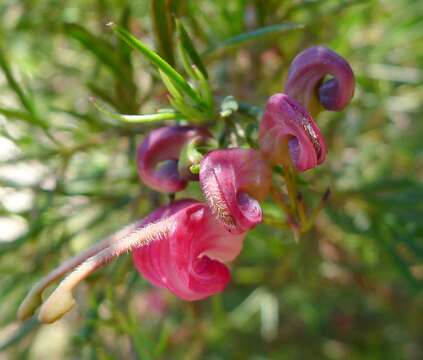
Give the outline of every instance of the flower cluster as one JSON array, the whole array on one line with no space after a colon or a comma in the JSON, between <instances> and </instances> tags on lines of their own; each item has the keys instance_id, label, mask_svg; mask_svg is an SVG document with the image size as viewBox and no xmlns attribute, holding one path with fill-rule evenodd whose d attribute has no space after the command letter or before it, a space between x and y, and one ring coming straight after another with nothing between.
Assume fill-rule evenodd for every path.
<instances>
[{"instance_id":1,"label":"flower cluster","mask_svg":"<svg viewBox=\"0 0 423 360\"><path fill-rule=\"evenodd\" d=\"M234 147L220 150L211 132L205 127L180 125L161 127L150 132L137 149L137 168L140 179L146 185L159 192L172 193L183 191L190 181L199 181L204 200L181 199L155 210L143 220L134 223L78 255L68 260L35 285L25 299L18 312L20 319L28 318L41 305L39 317L42 322L49 323L58 319L75 305L72 291L76 285L100 267L124 253L131 251L136 269L155 286L167 289L184 300L199 300L222 291L230 280L230 273L225 263L234 259L240 253L246 233L262 221L263 215L260 204L271 191L272 165L293 166L299 171L311 169L324 162L327 154L327 148L321 132L310 114L315 114L322 107L328 110L341 110L348 104L354 93L354 76L348 63L336 53L323 47L314 47L304 51L293 60L285 87L285 92L270 97L259 125L258 149ZM41 296L46 287L69 271L69 274L42 304ZM333 77L325 81L326 76Z\"/></svg>"}]
</instances>

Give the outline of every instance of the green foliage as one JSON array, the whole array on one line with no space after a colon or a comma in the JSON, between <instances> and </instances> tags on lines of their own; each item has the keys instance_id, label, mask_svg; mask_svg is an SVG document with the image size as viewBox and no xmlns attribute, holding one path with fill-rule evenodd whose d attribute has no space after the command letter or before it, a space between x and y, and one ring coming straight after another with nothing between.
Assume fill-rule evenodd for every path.
<instances>
[{"instance_id":1,"label":"green foliage","mask_svg":"<svg viewBox=\"0 0 423 360\"><path fill-rule=\"evenodd\" d=\"M422 359L423 273L422 98L423 45L420 39L422 13L418 1L346 1L209 0L117 1L76 0L69 2L7 0L0 2L0 225L0 357L20 358L265 359L318 358L341 359ZM356 94L351 105L342 113L321 113L317 119L330 149L326 164L297 178L305 202L318 209L322 194L330 187L330 201L318 215L315 226L296 240L287 227L281 211L270 198L263 205L266 221L248 235L242 254L232 266L232 282L224 293L201 302L186 303L165 292L158 293L166 311L156 311L157 292L135 272L128 255L88 279L76 294L80 307L50 330L31 319L24 323L16 321L16 310L29 287L61 261L169 200L139 184L134 158L136 146L156 123L192 122L206 123L220 134L219 145L253 145L257 137L257 123L267 98L282 88L291 59L304 47L322 43L341 53L351 63L357 78ZM198 186L194 183L179 197L199 197ZM276 168L274 174L276 180L282 169ZM18 232L5 238L12 228ZM113 32L106 24L114 21Z\"/></svg>"}]
</instances>

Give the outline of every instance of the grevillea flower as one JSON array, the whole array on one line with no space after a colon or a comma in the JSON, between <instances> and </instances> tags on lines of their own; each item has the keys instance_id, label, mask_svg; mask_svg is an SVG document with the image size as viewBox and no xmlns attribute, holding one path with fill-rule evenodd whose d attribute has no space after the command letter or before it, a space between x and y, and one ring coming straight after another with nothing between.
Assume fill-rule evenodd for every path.
<instances>
[{"instance_id":1,"label":"grevillea flower","mask_svg":"<svg viewBox=\"0 0 423 360\"><path fill-rule=\"evenodd\" d=\"M205 204L192 200L182 200L157 210L144 220L145 223L155 222L172 216L174 225L166 236L160 241L153 242L148 246L136 248L133 252L134 263L139 272L148 280L156 286L168 289L180 298L187 300L198 300L223 291L230 278L229 269L222 263L234 259L241 250L245 233L236 235L229 233L222 225L217 222Z\"/></svg>"},{"instance_id":2,"label":"grevillea flower","mask_svg":"<svg viewBox=\"0 0 423 360\"><path fill-rule=\"evenodd\" d=\"M298 54L292 62L290 67L287 81L285 87L285 93L300 102L311 113L315 101L317 96L319 102L326 110L339 111L346 107L352 98L354 94L355 81L353 72L347 61L335 52L325 47L319 46L315 46L307 49ZM326 81L325 76L331 76L334 77Z\"/></svg>"},{"instance_id":3,"label":"grevillea flower","mask_svg":"<svg viewBox=\"0 0 423 360\"><path fill-rule=\"evenodd\" d=\"M156 210L145 219L131 225L62 264L35 285L24 300L18 311L18 318L25 319L32 315L42 302L41 297L44 290L53 282L67 273L70 272L41 306L39 317L41 322L50 323L59 319L76 304L71 292L78 284L95 271L117 257L132 250L135 264L140 273L155 285L166 288L181 298L188 300L202 299L223 290L230 278L229 271L222 262L234 259L241 251L244 235L233 235L217 222L206 205L194 200L181 200Z\"/></svg>"},{"instance_id":4,"label":"grevillea flower","mask_svg":"<svg viewBox=\"0 0 423 360\"><path fill-rule=\"evenodd\" d=\"M178 170L178 162L181 150L188 141L195 138L205 139L211 137L207 129L203 128L188 126L167 126L151 131L138 148L137 153L137 167L139 176L144 183L155 190L163 192L175 192L183 190L187 185L187 179L180 174Z\"/></svg>"},{"instance_id":5,"label":"grevillea flower","mask_svg":"<svg viewBox=\"0 0 423 360\"><path fill-rule=\"evenodd\" d=\"M201 162L200 169L200 182L203 193L210 208L216 217L227 229L233 233L241 233L250 229L262 221L262 212L259 203L267 194L269 190L271 181L271 171L259 152L252 149L233 148L229 149L212 151L205 156Z\"/></svg>"},{"instance_id":6,"label":"grevillea flower","mask_svg":"<svg viewBox=\"0 0 423 360\"><path fill-rule=\"evenodd\" d=\"M299 171L304 171L312 168L320 164L325 160L327 149L322 134L314 121L301 104L284 94L280 93L274 95L268 100L263 117L260 123L259 132L259 139L260 149L266 158L275 164L287 164L286 156L288 151L295 166Z\"/></svg>"}]
</instances>

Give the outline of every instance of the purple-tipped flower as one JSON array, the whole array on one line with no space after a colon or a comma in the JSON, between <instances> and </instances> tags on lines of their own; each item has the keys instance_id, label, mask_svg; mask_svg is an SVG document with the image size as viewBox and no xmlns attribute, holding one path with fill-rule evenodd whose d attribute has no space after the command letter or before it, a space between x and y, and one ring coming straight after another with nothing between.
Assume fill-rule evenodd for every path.
<instances>
[{"instance_id":1,"label":"purple-tipped flower","mask_svg":"<svg viewBox=\"0 0 423 360\"><path fill-rule=\"evenodd\" d=\"M266 158L271 162L275 164L286 164L287 160L287 150L297 170L302 171L313 168L324 161L326 156L327 150L322 134L314 121L301 104L284 94L280 93L274 95L268 100L263 117L260 123L259 136L260 149Z\"/></svg>"},{"instance_id":2,"label":"purple-tipped flower","mask_svg":"<svg viewBox=\"0 0 423 360\"><path fill-rule=\"evenodd\" d=\"M285 93L298 101L305 106L308 111L312 111L313 104L317 98L320 103L326 110L335 111L340 111L347 106L354 94L355 81L353 72L347 61L335 52L325 47L319 46L315 46L307 49L298 54L292 62L290 67L287 81L285 87ZM325 76L331 76L334 78L325 81Z\"/></svg>"},{"instance_id":3,"label":"purple-tipped flower","mask_svg":"<svg viewBox=\"0 0 423 360\"><path fill-rule=\"evenodd\" d=\"M139 176L144 183L155 190L163 192L175 192L183 190L187 185L187 178L183 177L178 170L178 163L181 151L185 144L189 141L195 138L206 139L212 137L207 129L189 126L167 126L151 131L138 148L137 153L137 167Z\"/></svg>"},{"instance_id":4,"label":"purple-tipped flower","mask_svg":"<svg viewBox=\"0 0 423 360\"><path fill-rule=\"evenodd\" d=\"M259 203L267 194L269 190L271 181L271 173L270 169L258 151L251 149L232 148L234 149L217 150L209 153L201 160L200 175L200 183L208 205L217 219L232 233L241 233L250 229L262 221L262 212Z\"/></svg>"}]
</instances>

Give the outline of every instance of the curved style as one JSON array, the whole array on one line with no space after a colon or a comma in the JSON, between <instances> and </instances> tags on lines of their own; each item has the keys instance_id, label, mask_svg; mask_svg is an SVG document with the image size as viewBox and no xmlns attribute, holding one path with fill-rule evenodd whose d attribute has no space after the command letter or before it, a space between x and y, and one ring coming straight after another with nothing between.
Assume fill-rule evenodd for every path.
<instances>
[{"instance_id":1,"label":"curved style","mask_svg":"<svg viewBox=\"0 0 423 360\"><path fill-rule=\"evenodd\" d=\"M23 301L18 311L18 318L25 319L32 315L40 305L39 320L44 323L51 323L59 319L77 304L72 294L75 287L94 272L116 258L132 250L135 264L139 272L155 285L166 288L185 300L198 300L222 291L230 279L230 272L222 262L233 260L241 251L245 234L233 235L218 223L206 205L194 200L180 200L156 210L143 220L129 226L78 255L66 261L34 286ZM42 304L41 296L44 290L65 273L69 273Z\"/></svg>"},{"instance_id":2,"label":"curved style","mask_svg":"<svg viewBox=\"0 0 423 360\"><path fill-rule=\"evenodd\" d=\"M335 111L340 111L348 105L354 94L355 81L353 72L348 62L342 57L335 52L323 46L317 46L306 49L297 55L293 60L290 67L287 81L285 87L285 93L298 101L310 112L317 99L326 110ZM325 81L325 76L332 76L333 78Z\"/></svg>"}]
</instances>

